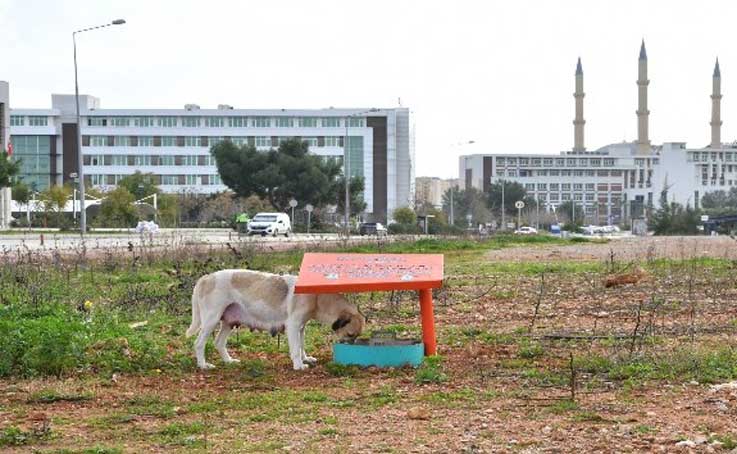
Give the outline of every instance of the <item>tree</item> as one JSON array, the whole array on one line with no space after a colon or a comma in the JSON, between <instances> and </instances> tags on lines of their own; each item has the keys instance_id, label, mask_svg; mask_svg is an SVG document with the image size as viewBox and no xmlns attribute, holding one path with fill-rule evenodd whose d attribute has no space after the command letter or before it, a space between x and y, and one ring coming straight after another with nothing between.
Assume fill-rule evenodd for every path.
<instances>
[{"instance_id":1,"label":"tree","mask_svg":"<svg viewBox=\"0 0 737 454\"><path fill-rule=\"evenodd\" d=\"M737 187L733 187L728 191L719 190L704 194L701 200L701 207L704 209L705 213L711 216L716 216L737 213Z\"/></svg>"},{"instance_id":2,"label":"tree","mask_svg":"<svg viewBox=\"0 0 737 454\"><path fill-rule=\"evenodd\" d=\"M698 226L700 222L700 212L692 208L689 203L685 208L680 204L673 201L668 203L668 186L666 185L661 192L659 200L659 208L653 211L649 221L649 227L653 230L655 235L694 234L698 232Z\"/></svg>"},{"instance_id":3,"label":"tree","mask_svg":"<svg viewBox=\"0 0 737 454\"><path fill-rule=\"evenodd\" d=\"M365 210L367 205L364 200L363 195L365 185L363 177L351 177L349 184L350 215L354 216L361 213ZM334 191L338 194L337 207L337 212L341 214L345 212L345 178L342 176L336 180Z\"/></svg>"},{"instance_id":4,"label":"tree","mask_svg":"<svg viewBox=\"0 0 737 454\"><path fill-rule=\"evenodd\" d=\"M135 223L138 218L138 210L133 204L135 197L128 189L122 186L119 186L108 193L101 203L100 212L100 224L109 227L130 227Z\"/></svg>"},{"instance_id":5,"label":"tree","mask_svg":"<svg viewBox=\"0 0 737 454\"><path fill-rule=\"evenodd\" d=\"M118 186L124 188L133 195L135 201L151 195L155 193L161 195L161 191L155 183L154 175L150 173L144 174L137 170L135 173L124 177L119 181Z\"/></svg>"},{"instance_id":6,"label":"tree","mask_svg":"<svg viewBox=\"0 0 737 454\"><path fill-rule=\"evenodd\" d=\"M0 189L11 186L13 177L19 173L20 169L20 162L11 159L7 152L0 151Z\"/></svg>"},{"instance_id":7,"label":"tree","mask_svg":"<svg viewBox=\"0 0 737 454\"><path fill-rule=\"evenodd\" d=\"M415 213L411 208L407 207L403 207L401 208L397 208L393 213L393 217L396 222L400 224L407 225L415 225L417 221L417 217Z\"/></svg>"},{"instance_id":8,"label":"tree","mask_svg":"<svg viewBox=\"0 0 737 454\"><path fill-rule=\"evenodd\" d=\"M510 215L518 214L515 206L515 202L522 201L528 206L533 206L534 200L528 196L523 185L517 182L511 181L502 181L491 184L487 193L488 207L494 213L501 214L502 200L502 191L504 194L504 208L505 214ZM502 190L502 185L504 186Z\"/></svg>"},{"instance_id":9,"label":"tree","mask_svg":"<svg viewBox=\"0 0 737 454\"><path fill-rule=\"evenodd\" d=\"M12 187L12 199L22 205L25 205L29 203L31 196L31 190L29 186L24 183L19 181L15 183Z\"/></svg>"},{"instance_id":10,"label":"tree","mask_svg":"<svg viewBox=\"0 0 737 454\"><path fill-rule=\"evenodd\" d=\"M67 186L54 185L39 194L39 199L44 209L45 215L49 212L53 212L56 213L56 217L57 227L62 228L64 227L63 217L64 209L71 195L72 190Z\"/></svg>"},{"instance_id":11,"label":"tree","mask_svg":"<svg viewBox=\"0 0 737 454\"><path fill-rule=\"evenodd\" d=\"M288 210L288 201L295 197L301 204L309 203L318 207L328 204L339 205L343 193L340 189L341 166L337 160L329 159L308 153L309 145L294 138L280 143L279 148L263 152L250 145L239 147L229 141L223 141L212 147L211 154L215 157L218 170L224 184L241 197L255 195L267 199L272 206L280 211ZM356 183L350 183L350 190L355 191L360 185Z\"/></svg>"},{"instance_id":12,"label":"tree","mask_svg":"<svg viewBox=\"0 0 737 454\"><path fill-rule=\"evenodd\" d=\"M455 227L464 228L468 228L468 215L471 214L471 224L488 223L491 219L491 214L488 208L485 194L473 187L463 190L455 187L447 190L443 197L443 210L449 218L450 210L450 197L451 191L453 191L454 221Z\"/></svg>"},{"instance_id":13,"label":"tree","mask_svg":"<svg viewBox=\"0 0 737 454\"><path fill-rule=\"evenodd\" d=\"M580 202L568 200L557 206L556 211L560 220L565 223L566 230L575 231L584 224L584 209Z\"/></svg>"}]
</instances>

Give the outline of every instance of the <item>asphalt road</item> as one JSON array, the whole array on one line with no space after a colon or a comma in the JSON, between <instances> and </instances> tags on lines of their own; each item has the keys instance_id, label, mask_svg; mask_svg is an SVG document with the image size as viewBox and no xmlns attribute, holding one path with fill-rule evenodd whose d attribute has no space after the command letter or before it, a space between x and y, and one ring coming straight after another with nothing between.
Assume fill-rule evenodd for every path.
<instances>
[{"instance_id":1,"label":"asphalt road","mask_svg":"<svg viewBox=\"0 0 737 454\"><path fill-rule=\"evenodd\" d=\"M26 232L0 233L0 252L4 253L20 251L68 251L79 250L85 246L88 250L118 248L127 248L131 242L135 246L141 245L145 240L145 244L162 247L175 247L183 245L223 245L228 242L232 244L241 242L266 243L275 247L306 243L319 243L339 241L338 234L293 234L289 238L281 237L239 237L236 232L226 229L162 229L156 234L143 236L132 231L93 232L88 234L83 241L78 234L68 233Z\"/></svg>"}]
</instances>

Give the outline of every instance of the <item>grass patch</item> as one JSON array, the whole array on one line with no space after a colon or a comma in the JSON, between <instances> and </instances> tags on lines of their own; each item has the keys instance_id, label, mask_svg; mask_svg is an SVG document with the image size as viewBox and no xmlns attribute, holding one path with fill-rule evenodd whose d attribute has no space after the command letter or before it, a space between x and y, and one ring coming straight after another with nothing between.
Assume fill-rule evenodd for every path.
<instances>
[{"instance_id":1,"label":"grass patch","mask_svg":"<svg viewBox=\"0 0 737 454\"><path fill-rule=\"evenodd\" d=\"M0 447L15 447L38 443L52 438L52 432L50 428L46 428L41 430L34 430L26 431L14 426L10 426L0 430Z\"/></svg>"},{"instance_id":2,"label":"grass patch","mask_svg":"<svg viewBox=\"0 0 737 454\"><path fill-rule=\"evenodd\" d=\"M419 384L441 383L446 381L448 378L442 369L442 359L439 355L433 356L425 357L421 366L416 370L415 377L415 382Z\"/></svg>"},{"instance_id":3,"label":"grass patch","mask_svg":"<svg viewBox=\"0 0 737 454\"><path fill-rule=\"evenodd\" d=\"M53 389L44 389L39 391L32 393L27 400L28 403L43 403L45 404L57 402L76 402L87 401L93 398L92 393L69 394L65 393L61 393Z\"/></svg>"},{"instance_id":4,"label":"grass patch","mask_svg":"<svg viewBox=\"0 0 737 454\"><path fill-rule=\"evenodd\" d=\"M569 399L563 399L556 402L549 407L549 411L555 414L560 414L567 413L573 411L578 410L578 405L576 402Z\"/></svg>"},{"instance_id":5,"label":"grass patch","mask_svg":"<svg viewBox=\"0 0 737 454\"><path fill-rule=\"evenodd\" d=\"M355 377L360 370L358 366L352 365L345 365L334 362L328 362L325 366L326 371L331 375L335 377Z\"/></svg>"}]
</instances>

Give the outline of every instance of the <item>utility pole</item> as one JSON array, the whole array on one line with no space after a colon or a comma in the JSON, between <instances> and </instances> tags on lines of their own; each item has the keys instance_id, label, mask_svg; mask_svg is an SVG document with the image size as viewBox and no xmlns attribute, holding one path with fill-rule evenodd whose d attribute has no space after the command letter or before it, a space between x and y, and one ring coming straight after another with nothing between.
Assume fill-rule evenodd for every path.
<instances>
[{"instance_id":1,"label":"utility pole","mask_svg":"<svg viewBox=\"0 0 737 454\"><path fill-rule=\"evenodd\" d=\"M502 230L506 230L505 213L505 181L503 178L501 181L501 215ZM505 175L506 173L506 168L505 170Z\"/></svg>"}]
</instances>

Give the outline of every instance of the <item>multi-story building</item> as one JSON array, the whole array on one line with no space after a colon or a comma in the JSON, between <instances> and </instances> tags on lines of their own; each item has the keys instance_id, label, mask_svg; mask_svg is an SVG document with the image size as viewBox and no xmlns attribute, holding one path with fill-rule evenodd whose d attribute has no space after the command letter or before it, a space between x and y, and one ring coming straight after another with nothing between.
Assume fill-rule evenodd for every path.
<instances>
[{"instance_id":1,"label":"multi-story building","mask_svg":"<svg viewBox=\"0 0 737 454\"><path fill-rule=\"evenodd\" d=\"M428 204L440 210L443 203L442 196L452 187L459 187L459 179L443 179L436 177L417 177L415 180L415 201L416 205Z\"/></svg>"},{"instance_id":2,"label":"multi-story building","mask_svg":"<svg viewBox=\"0 0 737 454\"><path fill-rule=\"evenodd\" d=\"M277 147L284 139L297 138L308 142L312 153L342 161L347 150L350 175L364 177L368 217L385 221L395 208L413 204L414 163L408 108L371 109L238 109L222 104L216 109L203 109L191 103L181 109L102 109L98 98L81 94L81 134L84 174L87 183L105 190L114 187L124 176L139 171L153 174L157 184L167 193L213 193L225 190L209 148L224 139L240 145L248 144L262 150ZM52 184L68 183L78 170L76 111L74 95L52 95L52 109L11 109L9 121L11 137L16 157L22 160L22 179L40 191Z\"/></svg>"},{"instance_id":3,"label":"multi-story building","mask_svg":"<svg viewBox=\"0 0 737 454\"><path fill-rule=\"evenodd\" d=\"M682 141L653 145L649 141L647 94L647 57L643 41L638 62L638 110L638 137L636 141L611 144L594 151L587 151L584 146L583 87L583 70L579 59L575 75L575 94L574 145L572 150L554 154L479 154L460 156L459 173L464 188L473 187L486 191L491 184L503 181L514 181L524 185L528 194L548 209L553 209L564 202L571 201L585 213L588 221L598 223L619 223L644 215L646 206L657 206L661 191L667 187L669 199L682 204L699 207L701 198L705 193L737 186L737 143L725 144L721 142L721 75L718 60L715 65L712 80L712 96L711 144L705 148L689 149Z\"/></svg>"}]
</instances>

